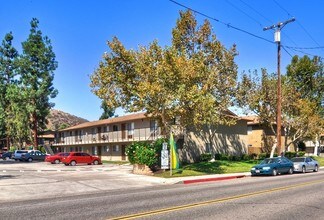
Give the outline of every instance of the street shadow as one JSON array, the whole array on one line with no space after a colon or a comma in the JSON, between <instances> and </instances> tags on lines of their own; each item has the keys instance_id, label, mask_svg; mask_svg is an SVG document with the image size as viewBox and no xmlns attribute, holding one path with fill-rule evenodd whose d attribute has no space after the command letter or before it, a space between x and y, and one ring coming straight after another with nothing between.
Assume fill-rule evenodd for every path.
<instances>
[{"instance_id":1,"label":"street shadow","mask_svg":"<svg viewBox=\"0 0 324 220\"><path fill-rule=\"evenodd\" d=\"M0 175L0 180L3 179L9 179L16 178L16 176L12 175Z\"/></svg>"}]
</instances>

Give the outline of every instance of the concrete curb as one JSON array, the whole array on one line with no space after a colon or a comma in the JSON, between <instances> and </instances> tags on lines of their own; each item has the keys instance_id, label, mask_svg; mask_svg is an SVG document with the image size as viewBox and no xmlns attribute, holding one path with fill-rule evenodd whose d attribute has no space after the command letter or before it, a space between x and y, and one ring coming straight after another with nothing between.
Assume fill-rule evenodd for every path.
<instances>
[{"instance_id":1,"label":"concrete curb","mask_svg":"<svg viewBox=\"0 0 324 220\"><path fill-rule=\"evenodd\" d=\"M184 184L188 184L204 182L218 181L234 179L247 177L245 176L247 175L235 175L237 176L231 176L221 177L205 178L199 179L185 180L181 182Z\"/></svg>"}]
</instances>

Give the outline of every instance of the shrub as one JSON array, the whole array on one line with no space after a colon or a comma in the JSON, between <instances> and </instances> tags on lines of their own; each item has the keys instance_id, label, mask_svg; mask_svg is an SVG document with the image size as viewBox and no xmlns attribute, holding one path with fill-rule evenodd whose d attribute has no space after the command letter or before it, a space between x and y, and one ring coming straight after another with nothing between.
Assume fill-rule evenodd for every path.
<instances>
[{"instance_id":1,"label":"shrub","mask_svg":"<svg viewBox=\"0 0 324 220\"><path fill-rule=\"evenodd\" d=\"M230 158L230 156L226 154L221 154L221 160L229 160Z\"/></svg>"},{"instance_id":2,"label":"shrub","mask_svg":"<svg viewBox=\"0 0 324 220\"><path fill-rule=\"evenodd\" d=\"M258 156L258 158L262 160L271 156L270 155L269 153L260 153Z\"/></svg>"},{"instance_id":3,"label":"shrub","mask_svg":"<svg viewBox=\"0 0 324 220\"><path fill-rule=\"evenodd\" d=\"M305 154L305 152L303 151L299 151L298 153L297 151L297 156L300 157L304 156Z\"/></svg>"},{"instance_id":4,"label":"shrub","mask_svg":"<svg viewBox=\"0 0 324 220\"><path fill-rule=\"evenodd\" d=\"M131 164L142 164L146 165L150 167L156 164L158 160L158 155L156 154L156 150L154 149L154 145L150 145L149 143L145 142L135 142L126 147L126 153Z\"/></svg>"},{"instance_id":5,"label":"shrub","mask_svg":"<svg viewBox=\"0 0 324 220\"><path fill-rule=\"evenodd\" d=\"M205 154L201 154L200 157L200 161L203 162L207 162L211 160L212 158L212 157L211 153L203 153Z\"/></svg>"},{"instance_id":6,"label":"shrub","mask_svg":"<svg viewBox=\"0 0 324 220\"><path fill-rule=\"evenodd\" d=\"M229 158L230 161L240 161L241 159L241 157L236 155L230 155Z\"/></svg>"},{"instance_id":7,"label":"shrub","mask_svg":"<svg viewBox=\"0 0 324 220\"><path fill-rule=\"evenodd\" d=\"M249 160L253 159L254 158L252 154L251 155L247 154L242 154L241 159L246 161Z\"/></svg>"},{"instance_id":8,"label":"shrub","mask_svg":"<svg viewBox=\"0 0 324 220\"><path fill-rule=\"evenodd\" d=\"M222 156L221 158L222 155L220 153L216 153L214 158L216 159L214 160L221 160Z\"/></svg>"},{"instance_id":9,"label":"shrub","mask_svg":"<svg viewBox=\"0 0 324 220\"><path fill-rule=\"evenodd\" d=\"M11 146L9 150L10 152L14 152L17 148L15 146Z\"/></svg>"},{"instance_id":10,"label":"shrub","mask_svg":"<svg viewBox=\"0 0 324 220\"><path fill-rule=\"evenodd\" d=\"M45 146L38 146L38 148L37 149L43 153L46 154L47 153L44 147Z\"/></svg>"},{"instance_id":11,"label":"shrub","mask_svg":"<svg viewBox=\"0 0 324 220\"><path fill-rule=\"evenodd\" d=\"M292 152L289 151L285 152L285 157L290 158L292 158L296 156L296 152Z\"/></svg>"}]
</instances>

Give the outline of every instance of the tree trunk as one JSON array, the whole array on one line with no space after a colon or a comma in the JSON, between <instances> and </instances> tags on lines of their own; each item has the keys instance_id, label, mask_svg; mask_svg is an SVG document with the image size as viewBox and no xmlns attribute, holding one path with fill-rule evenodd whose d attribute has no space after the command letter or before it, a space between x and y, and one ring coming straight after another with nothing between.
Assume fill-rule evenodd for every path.
<instances>
[{"instance_id":1,"label":"tree trunk","mask_svg":"<svg viewBox=\"0 0 324 220\"><path fill-rule=\"evenodd\" d=\"M277 145L276 141L275 141L272 147L271 154L270 153L270 158L273 158L275 150Z\"/></svg>"},{"instance_id":2,"label":"tree trunk","mask_svg":"<svg viewBox=\"0 0 324 220\"><path fill-rule=\"evenodd\" d=\"M315 142L314 152L314 156L318 156L318 149L320 145L320 135L316 135Z\"/></svg>"},{"instance_id":3,"label":"tree trunk","mask_svg":"<svg viewBox=\"0 0 324 220\"><path fill-rule=\"evenodd\" d=\"M37 129L37 117L36 113L33 113L33 133L34 145L33 143L34 147L33 145L34 150L36 150L38 146L38 142L37 138L38 134Z\"/></svg>"}]
</instances>

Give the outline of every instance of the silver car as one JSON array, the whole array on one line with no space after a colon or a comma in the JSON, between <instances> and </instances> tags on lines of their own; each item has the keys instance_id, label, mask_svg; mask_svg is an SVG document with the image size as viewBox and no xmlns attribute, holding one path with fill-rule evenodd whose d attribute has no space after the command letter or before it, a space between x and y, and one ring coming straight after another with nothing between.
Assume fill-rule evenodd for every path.
<instances>
[{"instance_id":1,"label":"silver car","mask_svg":"<svg viewBox=\"0 0 324 220\"><path fill-rule=\"evenodd\" d=\"M294 164L294 172L300 172L304 173L308 171L312 171L317 172L319 167L319 165L317 161L310 157L296 157L291 159L291 160Z\"/></svg>"}]
</instances>

